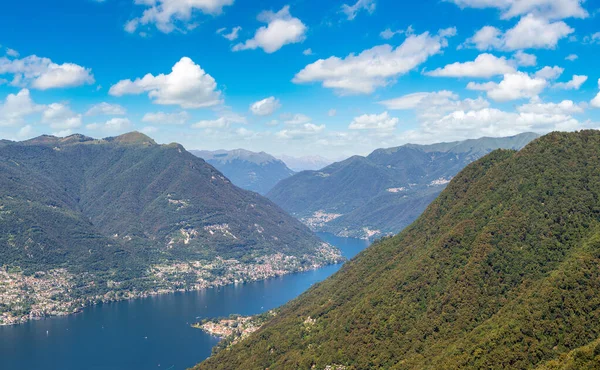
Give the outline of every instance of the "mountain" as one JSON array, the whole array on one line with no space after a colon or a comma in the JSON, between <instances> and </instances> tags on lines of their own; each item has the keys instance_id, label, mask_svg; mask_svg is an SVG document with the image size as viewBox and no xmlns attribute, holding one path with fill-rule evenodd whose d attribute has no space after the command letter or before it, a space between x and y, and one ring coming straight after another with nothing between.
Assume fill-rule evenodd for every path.
<instances>
[{"instance_id":1,"label":"mountain","mask_svg":"<svg viewBox=\"0 0 600 370\"><path fill-rule=\"evenodd\" d=\"M600 161L600 132L590 130L576 133L552 133L534 141L519 152L498 150L473 163L458 174L418 220L398 235L375 243L349 262L337 273L286 305L256 333L209 359L197 369L399 369L597 369L600 362Z\"/></svg>"},{"instance_id":2,"label":"mountain","mask_svg":"<svg viewBox=\"0 0 600 370\"><path fill-rule=\"evenodd\" d=\"M203 159L220 171L236 185L244 189L253 191L264 195L269 191L280 181L293 175L294 171L290 170L282 161L264 152L257 153L241 149L229 151L224 150L212 151L204 151L192 150L191 153Z\"/></svg>"},{"instance_id":3,"label":"mountain","mask_svg":"<svg viewBox=\"0 0 600 370\"><path fill-rule=\"evenodd\" d=\"M330 232L340 236L368 238L397 233L415 220L455 175L467 165L495 149L519 149L538 136L532 132L505 138L488 138L430 145L406 145L394 148L376 150L367 157L355 156L333 164L319 171L304 171L282 181L268 193L267 197L316 231Z\"/></svg>"},{"instance_id":4,"label":"mountain","mask_svg":"<svg viewBox=\"0 0 600 370\"><path fill-rule=\"evenodd\" d=\"M131 133L99 141L79 134L63 138L44 136L23 142L0 142L0 283L5 278L7 285L0 284L0 324L3 313L16 311L26 315L34 311L36 315L44 315L42 293L32 295L27 303L3 300L6 286L21 287L12 293L16 296L45 285L61 288L56 294L65 305L53 312L64 313L78 298L86 305L89 301L182 289L193 289L243 280L253 280L306 269L340 260L338 251L320 241L307 228L263 196L236 187L216 169L188 152L179 144L159 145L142 133ZM33 276L42 280L29 285L27 276Z\"/></svg>"},{"instance_id":5,"label":"mountain","mask_svg":"<svg viewBox=\"0 0 600 370\"><path fill-rule=\"evenodd\" d=\"M318 155L310 156L294 157L285 155L281 155L279 158L289 167L294 171L298 172L302 171L311 170L319 170L331 164L333 161Z\"/></svg>"}]
</instances>

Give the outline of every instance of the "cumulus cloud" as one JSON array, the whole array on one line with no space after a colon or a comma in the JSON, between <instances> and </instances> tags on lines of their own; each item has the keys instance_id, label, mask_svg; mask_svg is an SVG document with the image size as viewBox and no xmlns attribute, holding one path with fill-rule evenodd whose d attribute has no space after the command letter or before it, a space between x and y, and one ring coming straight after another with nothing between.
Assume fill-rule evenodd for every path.
<instances>
[{"instance_id":1,"label":"cumulus cloud","mask_svg":"<svg viewBox=\"0 0 600 370\"><path fill-rule=\"evenodd\" d=\"M341 11L346 15L348 20L351 20L355 19L359 12L364 11L368 12L370 15L374 12L376 8L376 4L375 0L358 0L354 5L342 4Z\"/></svg>"},{"instance_id":2,"label":"cumulus cloud","mask_svg":"<svg viewBox=\"0 0 600 370\"><path fill-rule=\"evenodd\" d=\"M230 127L231 124L242 124L246 123L246 118L242 116L232 113L225 113L216 119L212 120L201 120L195 123L190 127L200 129L221 129Z\"/></svg>"},{"instance_id":3,"label":"cumulus cloud","mask_svg":"<svg viewBox=\"0 0 600 370\"><path fill-rule=\"evenodd\" d=\"M289 10L289 6L284 6L279 12L275 13L271 11L264 11L256 18L262 22L267 23L267 26L260 27L256 32L253 38L247 40L234 46L232 50L236 51L261 48L267 53L274 53L285 45L304 41L307 28L305 24L299 19L292 16Z\"/></svg>"},{"instance_id":4,"label":"cumulus cloud","mask_svg":"<svg viewBox=\"0 0 600 370\"><path fill-rule=\"evenodd\" d=\"M239 36L239 31L243 28L239 26L232 28L230 32L226 33L227 28L222 28L218 30L217 29L217 34L219 34L230 41L232 41L236 40Z\"/></svg>"},{"instance_id":5,"label":"cumulus cloud","mask_svg":"<svg viewBox=\"0 0 600 370\"><path fill-rule=\"evenodd\" d=\"M332 57L325 59L321 59L307 66L295 75L293 83L321 82L324 87L334 89L342 94L365 94L372 93L376 88L385 86L395 81L396 78L407 73L422 64L430 57L440 52L448 44L445 35L455 33L454 29L440 31L439 35L431 35L427 32L419 35L411 35L399 46L395 48L389 45L380 45L364 51L359 54L351 54L344 58Z\"/></svg>"},{"instance_id":6,"label":"cumulus cloud","mask_svg":"<svg viewBox=\"0 0 600 370\"><path fill-rule=\"evenodd\" d=\"M520 50L514 54L513 58L517 65L527 67L531 66L535 66L537 63L537 58L535 55L526 53Z\"/></svg>"},{"instance_id":7,"label":"cumulus cloud","mask_svg":"<svg viewBox=\"0 0 600 370\"><path fill-rule=\"evenodd\" d=\"M326 125L318 125L311 123L306 123L299 125L292 128L282 130L276 133L276 137L283 139L303 139L309 137L313 137L324 131Z\"/></svg>"},{"instance_id":8,"label":"cumulus cloud","mask_svg":"<svg viewBox=\"0 0 600 370\"><path fill-rule=\"evenodd\" d=\"M286 119L284 122L287 125L298 125L308 123L312 121L311 117L309 117L303 114L296 114Z\"/></svg>"},{"instance_id":9,"label":"cumulus cloud","mask_svg":"<svg viewBox=\"0 0 600 370\"><path fill-rule=\"evenodd\" d=\"M178 105L184 108L202 108L215 106L222 103L221 92L217 89L217 85L215 79L204 71L200 66L196 64L188 57L184 57L173 66L170 74L162 74L155 76L151 74L147 74L142 78L138 78L134 81L130 80L121 80L110 88L109 94L115 96L121 96L129 94L135 95L147 92L149 97L155 104L166 105Z\"/></svg>"},{"instance_id":10,"label":"cumulus cloud","mask_svg":"<svg viewBox=\"0 0 600 370\"><path fill-rule=\"evenodd\" d=\"M308 56L312 55L314 54L311 48L308 48L303 51L303 55Z\"/></svg>"},{"instance_id":11,"label":"cumulus cloud","mask_svg":"<svg viewBox=\"0 0 600 370\"><path fill-rule=\"evenodd\" d=\"M420 92L408 94L397 98L379 102L390 110L410 110L414 109L420 112L421 116L425 116L429 117L433 115L456 110L478 110L489 107L489 102L481 97L474 99L467 99L461 100L459 96L451 91L444 90L435 92Z\"/></svg>"},{"instance_id":12,"label":"cumulus cloud","mask_svg":"<svg viewBox=\"0 0 600 370\"><path fill-rule=\"evenodd\" d=\"M77 128L81 126L82 122L82 115L72 111L68 105L61 103L53 103L48 105L42 113L42 123L49 124L51 128L63 130Z\"/></svg>"},{"instance_id":13,"label":"cumulus cloud","mask_svg":"<svg viewBox=\"0 0 600 370\"><path fill-rule=\"evenodd\" d=\"M553 22L546 19L537 17L532 14L528 14L520 19L518 23L512 28L503 33L500 29L490 26L486 26L476 32L474 36L470 38L465 42L464 46L470 47L474 47L479 50L490 50L494 49L510 51L514 50L531 49L555 49L559 41L573 33L574 29L570 27L563 21L557 21Z\"/></svg>"},{"instance_id":14,"label":"cumulus cloud","mask_svg":"<svg viewBox=\"0 0 600 370\"><path fill-rule=\"evenodd\" d=\"M210 15L218 15L222 13L224 7L232 5L235 0L134 0L135 4L146 7L141 16L128 21L125 26L125 30L130 33L136 32L140 26L155 25L160 32L169 33L177 29L184 31L194 28L196 25L193 21L193 17L195 13L199 12Z\"/></svg>"},{"instance_id":15,"label":"cumulus cloud","mask_svg":"<svg viewBox=\"0 0 600 370\"><path fill-rule=\"evenodd\" d=\"M551 67L548 66L544 67L535 73L535 77L536 77L548 80L554 80L561 76L564 70L563 68L557 66Z\"/></svg>"},{"instance_id":16,"label":"cumulus cloud","mask_svg":"<svg viewBox=\"0 0 600 370\"><path fill-rule=\"evenodd\" d=\"M584 111L582 104L577 104L570 100L564 100L559 103L544 103L535 99L528 103L517 107L518 112L523 113L529 113L545 115L569 115L574 114L583 113Z\"/></svg>"},{"instance_id":17,"label":"cumulus cloud","mask_svg":"<svg viewBox=\"0 0 600 370\"><path fill-rule=\"evenodd\" d=\"M31 97L28 89L22 89L16 94L8 94L4 102L0 104L0 126L19 126L25 123L25 118L44 109L44 106L34 103Z\"/></svg>"},{"instance_id":18,"label":"cumulus cloud","mask_svg":"<svg viewBox=\"0 0 600 370\"><path fill-rule=\"evenodd\" d=\"M7 48L6 51L6 55L12 57L19 57L19 52L13 49L9 48Z\"/></svg>"},{"instance_id":19,"label":"cumulus cloud","mask_svg":"<svg viewBox=\"0 0 600 370\"><path fill-rule=\"evenodd\" d=\"M71 63L56 64L48 58L42 58L35 55L32 55L21 59L11 59L4 57L0 57L0 75L4 75L8 74L13 75L12 85L17 86L24 87L28 86L35 89L44 90L55 88L75 87L87 84L93 84L95 81L90 69Z\"/></svg>"},{"instance_id":20,"label":"cumulus cloud","mask_svg":"<svg viewBox=\"0 0 600 370\"><path fill-rule=\"evenodd\" d=\"M468 77L487 78L499 75L515 72L516 70L512 63L508 61L505 57L497 57L493 55L485 53L486 54L481 54L473 61L461 63L459 62L454 63L427 73L426 74L430 76L441 77Z\"/></svg>"},{"instance_id":21,"label":"cumulus cloud","mask_svg":"<svg viewBox=\"0 0 600 370\"><path fill-rule=\"evenodd\" d=\"M85 114L86 116L107 115L126 115L126 109L120 105L116 104L112 104L104 102L97 104L92 106Z\"/></svg>"},{"instance_id":22,"label":"cumulus cloud","mask_svg":"<svg viewBox=\"0 0 600 370\"><path fill-rule=\"evenodd\" d=\"M467 85L467 89L486 92L488 97L496 101L507 101L525 98L532 98L538 95L547 87L548 83L544 78L536 77L532 77L525 73L521 72L514 72L516 73L505 74L503 79L500 83L492 82L483 83L483 84L471 82Z\"/></svg>"},{"instance_id":23,"label":"cumulus cloud","mask_svg":"<svg viewBox=\"0 0 600 370\"><path fill-rule=\"evenodd\" d=\"M568 90L577 90L587 81L588 77L589 76L581 75L573 75L572 79L571 80L567 82L556 83L552 86L559 89Z\"/></svg>"},{"instance_id":24,"label":"cumulus cloud","mask_svg":"<svg viewBox=\"0 0 600 370\"><path fill-rule=\"evenodd\" d=\"M490 8L495 8L501 11L504 19L525 15L530 13L543 18L555 19L574 18L585 18L589 16L588 12L582 7L585 0L445 0L456 4L462 8L475 8L479 9Z\"/></svg>"},{"instance_id":25,"label":"cumulus cloud","mask_svg":"<svg viewBox=\"0 0 600 370\"><path fill-rule=\"evenodd\" d=\"M565 56L565 60L572 61L574 61L578 59L578 55L574 54L571 54L566 57Z\"/></svg>"},{"instance_id":26,"label":"cumulus cloud","mask_svg":"<svg viewBox=\"0 0 600 370\"><path fill-rule=\"evenodd\" d=\"M146 113L142 118L142 122L158 124L171 125L181 125L186 123L189 118L189 114L183 110L182 112L172 113L158 112Z\"/></svg>"},{"instance_id":27,"label":"cumulus cloud","mask_svg":"<svg viewBox=\"0 0 600 370\"><path fill-rule=\"evenodd\" d=\"M600 91L596 96L591 102L590 105L596 108L600 108ZM599 89L600 87L600 80L599 78L598 83Z\"/></svg>"},{"instance_id":28,"label":"cumulus cloud","mask_svg":"<svg viewBox=\"0 0 600 370\"><path fill-rule=\"evenodd\" d=\"M369 115L367 114L356 117L354 119L349 125L349 129L354 130L370 130L387 131L391 131L395 129L400 119L393 117L391 117L387 111L378 115L374 114Z\"/></svg>"},{"instance_id":29,"label":"cumulus cloud","mask_svg":"<svg viewBox=\"0 0 600 370\"><path fill-rule=\"evenodd\" d=\"M131 126L131 121L126 118L113 118L101 123L94 123L86 125L87 130L97 130L101 131L114 133L119 132L123 132L129 130Z\"/></svg>"},{"instance_id":30,"label":"cumulus cloud","mask_svg":"<svg viewBox=\"0 0 600 370\"><path fill-rule=\"evenodd\" d=\"M275 111L281 107L280 101L272 96L265 99L256 102L250 105L250 110L254 115L261 116L267 116L272 115Z\"/></svg>"}]
</instances>

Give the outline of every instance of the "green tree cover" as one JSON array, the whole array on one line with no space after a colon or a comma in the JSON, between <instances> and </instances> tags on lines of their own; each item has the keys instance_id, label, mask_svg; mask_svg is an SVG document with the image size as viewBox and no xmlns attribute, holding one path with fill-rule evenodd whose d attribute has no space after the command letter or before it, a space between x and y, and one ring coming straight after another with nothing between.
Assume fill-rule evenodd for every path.
<instances>
[{"instance_id":1,"label":"green tree cover","mask_svg":"<svg viewBox=\"0 0 600 370\"><path fill-rule=\"evenodd\" d=\"M78 134L63 139L45 135L25 142L0 141L0 266L20 268L27 274L50 269L65 268L81 277L81 286L74 288L73 296L86 296L110 290L105 284L98 283L106 280L119 281L121 289L144 289L153 286L151 281L140 280L151 264L196 260L211 260L218 256L253 263L260 257L277 253L298 257L304 263L309 264L305 257L314 255L321 242L304 226L267 199L236 187L218 171L177 144L158 145L146 135L131 133L98 141Z\"/></svg>"},{"instance_id":2,"label":"green tree cover","mask_svg":"<svg viewBox=\"0 0 600 370\"><path fill-rule=\"evenodd\" d=\"M397 236L378 242L347 263L340 271L282 308L280 313L247 339L211 357L195 369L322 369L331 364L345 365L347 369L444 369L477 368L598 369L600 326L600 132L591 130L574 133L553 133L536 140L518 152L503 150L495 151L461 171L419 219ZM309 316L316 321L310 328L303 323Z\"/></svg>"}]
</instances>

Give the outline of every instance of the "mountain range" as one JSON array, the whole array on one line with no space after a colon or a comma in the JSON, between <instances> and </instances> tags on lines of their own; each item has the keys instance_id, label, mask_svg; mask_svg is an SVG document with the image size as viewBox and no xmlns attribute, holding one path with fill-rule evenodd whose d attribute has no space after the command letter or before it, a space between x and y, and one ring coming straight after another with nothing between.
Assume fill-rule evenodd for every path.
<instances>
[{"instance_id":1,"label":"mountain range","mask_svg":"<svg viewBox=\"0 0 600 370\"><path fill-rule=\"evenodd\" d=\"M209 151L192 150L191 153L203 159L223 173L234 184L244 189L253 191L263 195L267 193L280 181L293 175L295 172L288 168L284 162L264 152L257 153L241 149L226 151L228 150Z\"/></svg>"},{"instance_id":2,"label":"mountain range","mask_svg":"<svg viewBox=\"0 0 600 370\"><path fill-rule=\"evenodd\" d=\"M145 135L136 132L99 140L79 135L62 138L43 136L23 142L0 141L0 272L9 273L9 286L20 286L15 294L27 292L27 276L43 279L36 286L46 285L61 289L44 304L61 301L69 308L79 298L85 305L88 301L181 289L192 289L242 280L252 280L311 268L340 260L339 251L319 240L310 230L266 198L235 186L220 172L203 160L189 153L179 144L159 145ZM24 316L38 309L37 315L45 315L40 293L25 300L0 301L0 314L17 311Z\"/></svg>"},{"instance_id":3,"label":"mountain range","mask_svg":"<svg viewBox=\"0 0 600 370\"><path fill-rule=\"evenodd\" d=\"M319 170L333 163L333 161L327 158L317 155L311 155L307 156L295 157L286 155L282 155L278 158L287 164L286 165L294 171L297 172L308 170Z\"/></svg>"},{"instance_id":4,"label":"mountain range","mask_svg":"<svg viewBox=\"0 0 600 370\"><path fill-rule=\"evenodd\" d=\"M451 180L447 187L415 222L398 235L379 241L345 264L339 272L286 305L258 331L228 349L222 350L202 364L197 369L399 369L597 369L600 360L600 132L591 130L574 133L552 133L535 140L520 151L498 150L469 165Z\"/></svg>"},{"instance_id":5,"label":"mountain range","mask_svg":"<svg viewBox=\"0 0 600 370\"><path fill-rule=\"evenodd\" d=\"M279 182L266 196L316 231L330 232L339 236L370 238L397 233L414 221L439 194L454 176L467 165L496 149L519 149L538 136L532 133L526 133L504 138L487 138L429 145L406 145L393 148L377 150L365 157L355 156L328 166L318 171L304 171Z\"/></svg>"}]
</instances>

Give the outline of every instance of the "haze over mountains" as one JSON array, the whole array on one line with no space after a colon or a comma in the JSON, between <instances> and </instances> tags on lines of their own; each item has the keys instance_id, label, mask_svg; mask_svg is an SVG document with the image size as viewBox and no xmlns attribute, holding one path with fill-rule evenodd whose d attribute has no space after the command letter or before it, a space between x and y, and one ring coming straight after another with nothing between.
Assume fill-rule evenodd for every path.
<instances>
[{"instance_id":1,"label":"haze over mountains","mask_svg":"<svg viewBox=\"0 0 600 370\"><path fill-rule=\"evenodd\" d=\"M294 171L287 167L284 162L264 152L257 153L242 149L228 151L226 150L210 151L192 150L191 153L203 159L223 173L229 179L236 185L244 189L253 191L263 195L267 193L280 181L293 175Z\"/></svg>"},{"instance_id":2,"label":"haze over mountains","mask_svg":"<svg viewBox=\"0 0 600 370\"><path fill-rule=\"evenodd\" d=\"M310 230L266 198L235 186L215 168L188 152L179 144L159 145L142 133L131 133L98 141L78 134L63 138L44 136L22 142L1 141L0 146L0 265L13 272L17 287L23 277L16 273L51 272L62 280L47 283L65 288L59 301L70 303L75 299L89 299L120 291L136 295L147 291L188 289L243 280L263 278L291 271L297 271L340 260L338 252L315 237ZM25 315L37 307L45 315L37 295L26 305L22 301L0 302L0 313L17 311ZM74 284L68 292L65 287Z\"/></svg>"},{"instance_id":3,"label":"haze over mountains","mask_svg":"<svg viewBox=\"0 0 600 370\"><path fill-rule=\"evenodd\" d=\"M600 359L600 138L599 131L583 131L576 133L552 133L534 141L519 152L504 150L495 151L463 169L417 221L397 236L380 241L349 262L336 274L288 304L259 331L227 350L223 350L200 365L197 369L404 369L516 368L549 369L597 369Z\"/></svg>"},{"instance_id":4,"label":"haze over mountains","mask_svg":"<svg viewBox=\"0 0 600 370\"><path fill-rule=\"evenodd\" d=\"M340 236L367 238L397 233L414 221L439 194L453 177L468 164L496 149L519 149L535 138L537 134L526 133L504 138L487 138L429 145L406 145L394 148L376 150L367 157L355 156L328 166L318 171L304 171L280 182L266 196L316 231L330 232Z\"/></svg>"},{"instance_id":5,"label":"haze over mountains","mask_svg":"<svg viewBox=\"0 0 600 370\"><path fill-rule=\"evenodd\" d=\"M278 157L290 168L295 172L299 172L309 170L319 170L329 165L335 161L331 160L318 155L295 157L286 155L282 155Z\"/></svg>"}]
</instances>

